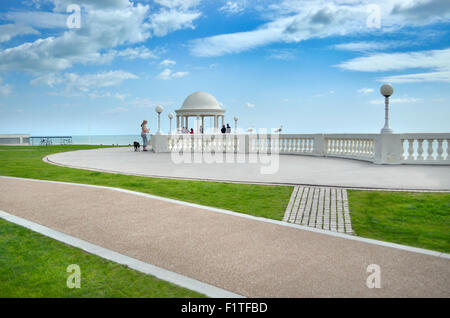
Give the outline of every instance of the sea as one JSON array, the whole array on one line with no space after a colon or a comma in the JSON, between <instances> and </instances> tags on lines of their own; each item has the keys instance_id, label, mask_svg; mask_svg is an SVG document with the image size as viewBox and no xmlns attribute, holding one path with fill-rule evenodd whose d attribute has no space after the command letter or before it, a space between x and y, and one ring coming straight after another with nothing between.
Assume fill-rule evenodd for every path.
<instances>
[{"instance_id":1,"label":"sea","mask_svg":"<svg viewBox=\"0 0 450 318\"><path fill-rule=\"evenodd\" d=\"M88 144L95 145L133 145L133 141L137 141L142 144L142 137L139 135L95 135L91 136L81 135L79 136L72 136L72 144L81 145L90 145Z\"/></svg>"}]
</instances>

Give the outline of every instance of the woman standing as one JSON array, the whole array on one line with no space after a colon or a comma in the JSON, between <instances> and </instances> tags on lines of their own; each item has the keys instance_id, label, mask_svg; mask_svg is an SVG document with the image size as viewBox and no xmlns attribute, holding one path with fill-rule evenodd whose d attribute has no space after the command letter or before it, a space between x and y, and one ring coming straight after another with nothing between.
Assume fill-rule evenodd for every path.
<instances>
[{"instance_id":1,"label":"woman standing","mask_svg":"<svg viewBox=\"0 0 450 318\"><path fill-rule=\"evenodd\" d=\"M148 120L144 120L141 125L141 136L143 140L143 151L147 151L147 146L148 142L147 135L149 133L149 129L146 126L148 122L146 121Z\"/></svg>"}]
</instances>

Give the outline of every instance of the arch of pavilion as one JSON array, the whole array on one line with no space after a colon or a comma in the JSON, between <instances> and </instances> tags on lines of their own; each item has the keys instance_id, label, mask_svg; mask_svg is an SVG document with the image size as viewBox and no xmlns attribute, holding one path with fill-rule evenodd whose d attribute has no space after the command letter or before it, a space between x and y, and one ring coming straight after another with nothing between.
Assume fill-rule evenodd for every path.
<instances>
[{"instance_id":1,"label":"arch of pavilion","mask_svg":"<svg viewBox=\"0 0 450 318\"><path fill-rule=\"evenodd\" d=\"M195 92L188 96L184 101L181 108L175 111L176 115L177 132L180 132L183 127L189 128L189 118L193 116L196 120L197 127L195 127L195 131L197 134L200 130L200 124L205 132L205 118L213 118L214 122L213 126L214 132L218 131L220 127L225 124L225 114L226 110L221 107L216 99L211 95L205 92ZM219 127L219 121L221 122Z\"/></svg>"}]
</instances>

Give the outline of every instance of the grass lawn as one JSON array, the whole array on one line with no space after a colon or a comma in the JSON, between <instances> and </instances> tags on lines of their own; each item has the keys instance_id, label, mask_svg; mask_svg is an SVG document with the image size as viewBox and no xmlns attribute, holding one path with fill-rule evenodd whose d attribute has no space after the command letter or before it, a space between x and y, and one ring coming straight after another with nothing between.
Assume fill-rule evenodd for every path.
<instances>
[{"instance_id":1,"label":"grass lawn","mask_svg":"<svg viewBox=\"0 0 450 318\"><path fill-rule=\"evenodd\" d=\"M358 236L365 237L407 245L450 253L450 193L415 193L372 191L363 191L349 190L348 195L352 226Z\"/></svg>"},{"instance_id":2,"label":"grass lawn","mask_svg":"<svg viewBox=\"0 0 450 318\"><path fill-rule=\"evenodd\" d=\"M221 208L258 216L279 220L283 218L293 187L283 186L272 186L239 184L155 178L121 175L61 167L42 162L44 156L54 153L74 150L99 148L99 146L74 146L52 146L44 147L36 146L32 147L24 146L20 147L0 146L0 175L38 179L90 184L122 188L204 205Z\"/></svg>"},{"instance_id":3,"label":"grass lawn","mask_svg":"<svg viewBox=\"0 0 450 318\"><path fill-rule=\"evenodd\" d=\"M99 298L108 297L115 298L120 297L183 298L206 297L203 295L128 268L124 266L87 253L19 226L0 219L0 298L7 297L27 298L36 297L66 298L73 297L80 297ZM80 266L81 276L81 288L68 289L66 282L70 274L65 271L70 264L76 264Z\"/></svg>"}]
</instances>

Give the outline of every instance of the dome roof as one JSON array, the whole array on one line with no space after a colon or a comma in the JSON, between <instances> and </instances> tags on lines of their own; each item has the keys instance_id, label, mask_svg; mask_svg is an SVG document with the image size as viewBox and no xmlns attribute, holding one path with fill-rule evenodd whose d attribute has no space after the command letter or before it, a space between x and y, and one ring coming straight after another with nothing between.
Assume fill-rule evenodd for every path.
<instances>
[{"instance_id":1,"label":"dome roof","mask_svg":"<svg viewBox=\"0 0 450 318\"><path fill-rule=\"evenodd\" d=\"M211 95L205 92L195 92L188 96L184 101L182 105L181 110L220 110L222 109L219 104L217 100Z\"/></svg>"}]
</instances>

